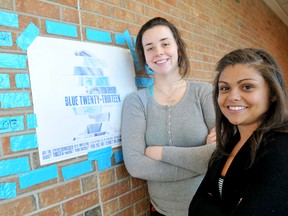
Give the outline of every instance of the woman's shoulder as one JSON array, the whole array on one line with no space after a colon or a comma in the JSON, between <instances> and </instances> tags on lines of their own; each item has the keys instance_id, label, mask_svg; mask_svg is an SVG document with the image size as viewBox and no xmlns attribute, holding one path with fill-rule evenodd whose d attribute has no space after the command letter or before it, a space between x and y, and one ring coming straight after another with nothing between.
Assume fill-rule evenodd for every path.
<instances>
[{"instance_id":1,"label":"woman's shoulder","mask_svg":"<svg viewBox=\"0 0 288 216\"><path fill-rule=\"evenodd\" d=\"M202 96L206 96L212 94L213 90L213 85L211 83L207 82L199 82L195 81L187 80L188 87L190 95L197 95L201 97Z\"/></svg>"},{"instance_id":2,"label":"woman's shoulder","mask_svg":"<svg viewBox=\"0 0 288 216\"><path fill-rule=\"evenodd\" d=\"M125 102L140 101L144 102L148 101L148 98L149 88L144 88L133 92L129 94L125 97Z\"/></svg>"}]
</instances>

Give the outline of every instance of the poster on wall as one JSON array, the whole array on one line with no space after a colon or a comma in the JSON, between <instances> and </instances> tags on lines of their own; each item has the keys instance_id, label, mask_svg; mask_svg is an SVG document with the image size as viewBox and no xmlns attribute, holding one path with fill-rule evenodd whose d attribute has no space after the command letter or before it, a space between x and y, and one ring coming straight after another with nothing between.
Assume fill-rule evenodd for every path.
<instances>
[{"instance_id":1,"label":"poster on wall","mask_svg":"<svg viewBox=\"0 0 288 216\"><path fill-rule=\"evenodd\" d=\"M34 111L37 121L37 129L36 127L40 161L41 165L52 163L87 154L87 152L110 146L115 147L121 145L121 136L120 132L122 107L123 101L126 95L137 90L134 82L135 74L132 57L128 49L112 46L38 36L29 47L27 51L33 102Z\"/></svg>"}]
</instances>

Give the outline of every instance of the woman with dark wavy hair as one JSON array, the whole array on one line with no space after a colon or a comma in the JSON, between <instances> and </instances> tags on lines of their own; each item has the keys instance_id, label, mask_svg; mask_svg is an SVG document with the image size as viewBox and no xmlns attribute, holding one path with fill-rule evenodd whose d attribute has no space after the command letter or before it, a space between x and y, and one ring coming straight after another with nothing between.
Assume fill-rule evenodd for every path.
<instances>
[{"instance_id":1,"label":"woman with dark wavy hair","mask_svg":"<svg viewBox=\"0 0 288 216\"><path fill-rule=\"evenodd\" d=\"M215 124L215 116L212 98L212 85L208 83L194 82L185 78L189 72L189 62L184 42L175 26L164 18L157 17L150 20L142 26L137 36L136 49L143 71L147 65L154 71L154 83L150 87L139 90L127 96L124 102L122 120L122 146L125 165L131 176L142 179L147 180L148 189L151 203L151 216L167 215L172 216L187 216L189 204L207 169L209 159L215 148L215 133L212 129Z\"/></svg>"},{"instance_id":2,"label":"woman with dark wavy hair","mask_svg":"<svg viewBox=\"0 0 288 216\"><path fill-rule=\"evenodd\" d=\"M210 160L209 167L207 172L190 205L189 216L195 216L227 216L256 216L287 215L288 209L288 103L287 92L283 75L279 66L272 56L264 50L251 48L235 50L225 56L218 62L216 70L219 72L214 81L214 102L216 113L216 127L217 147Z\"/></svg>"}]
</instances>

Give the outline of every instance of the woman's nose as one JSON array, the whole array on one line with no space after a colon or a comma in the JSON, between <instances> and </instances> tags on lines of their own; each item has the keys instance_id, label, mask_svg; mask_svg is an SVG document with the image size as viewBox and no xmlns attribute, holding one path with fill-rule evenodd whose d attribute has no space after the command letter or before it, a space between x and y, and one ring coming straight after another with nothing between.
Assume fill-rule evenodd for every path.
<instances>
[{"instance_id":1,"label":"woman's nose","mask_svg":"<svg viewBox=\"0 0 288 216\"><path fill-rule=\"evenodd\" d=\"M241 98L241 92L237 89L233 89L230 91L229 98L229 99L235 101L239 101Z\"/></svg>"},{"instance_id":2,"label":"woman's nose","mask_svg":"<svg viewBox=\"0 0 288 216\"><path fill-rule=\"evenodd\" d=\"M159 47L155 49L155 54L157 57L163 55L163 49L160 47Z\"/></svg>"}]
</instances>

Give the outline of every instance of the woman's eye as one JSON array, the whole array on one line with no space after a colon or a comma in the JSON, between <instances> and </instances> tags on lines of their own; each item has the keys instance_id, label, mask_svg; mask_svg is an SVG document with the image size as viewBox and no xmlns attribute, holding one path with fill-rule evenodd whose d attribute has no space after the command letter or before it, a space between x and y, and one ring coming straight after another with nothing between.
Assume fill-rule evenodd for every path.
<instances>
[{"instance_id":1,"label":"woman's eye","mask_svg":"<svg viewBox=\"0 0 288 216\"><path fill-rule=\"evenodd\" d=\"M223 87L218 87L219 91L227 91L229 88L225 86L221 86Z\"/></svg>"},{"instance_id":2,"label":"woman's eye","mask_svg":"<svg viewBox=\"0 0 288 216\"><path fill-rule=\"evenodd\" d=\"M152 47L150 47L146 49L147 52L152 50Z\"/></svg>"},{"instance_id":3,"label":"woman's eye","mask_svg":"<svg viewBox=\"0 0 288 216\"><path fill-rule=\"evenodd\" d=\"M251 85L245 85L244 84L243 89L248 90L252 89L254 87Z\"/></svg>"}]
</instances>

